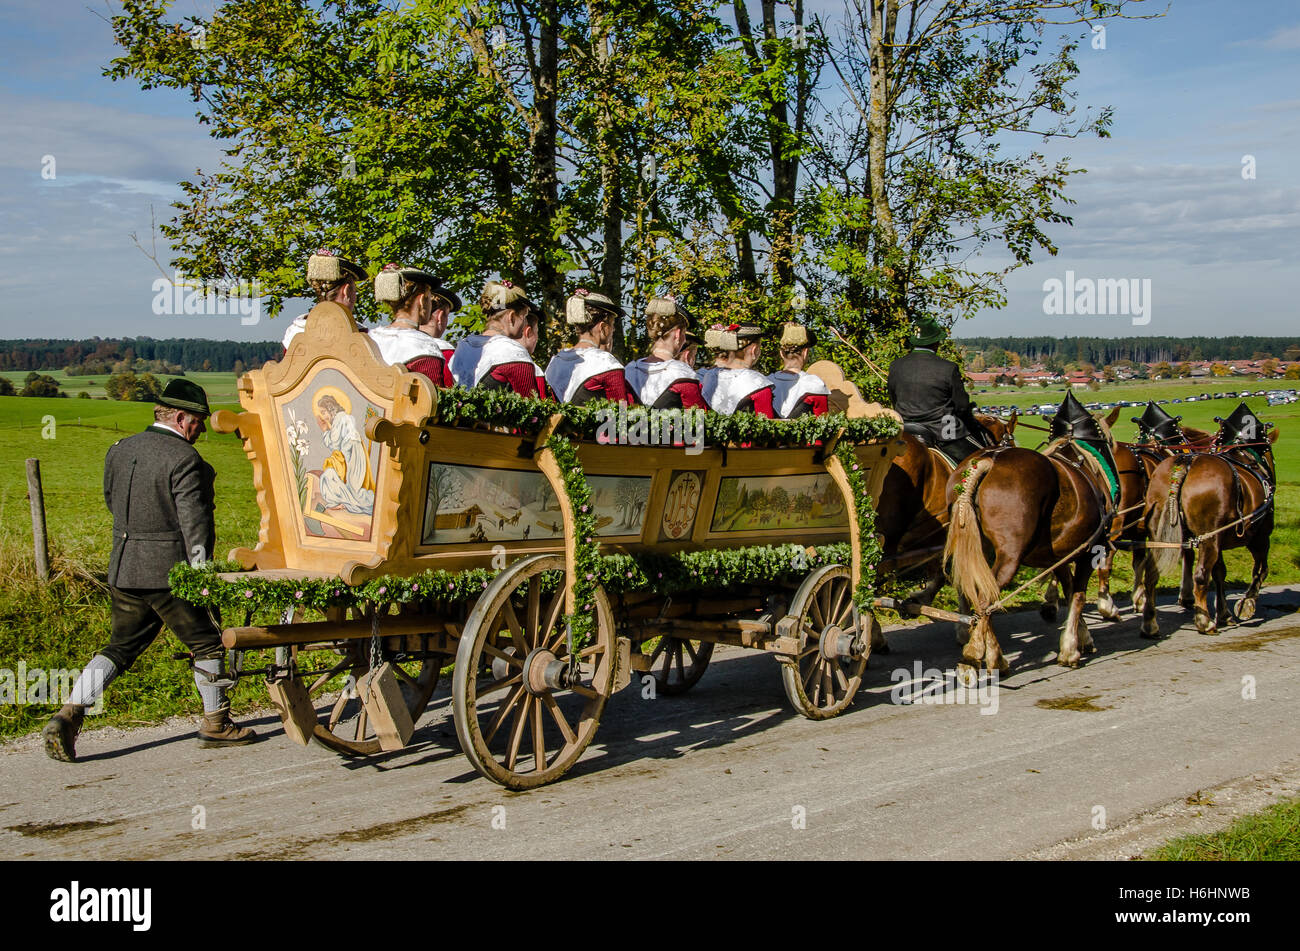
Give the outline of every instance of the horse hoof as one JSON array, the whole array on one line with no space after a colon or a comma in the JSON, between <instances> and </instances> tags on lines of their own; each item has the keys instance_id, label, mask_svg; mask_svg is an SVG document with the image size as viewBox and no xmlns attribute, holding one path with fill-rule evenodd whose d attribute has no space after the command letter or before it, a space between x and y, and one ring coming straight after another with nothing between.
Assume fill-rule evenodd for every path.
<instances>
[{"instance_id":1,"label":"horse hoof","mask_svg":"<svg viewBox=\"0 0 1300 951\"><path fill-rule=\"evenodd\" d=\"M1080 646L1082 653L1091 654L1098 652L1095 643L1089 642L1088 644Z\"/></svg>"},{"instance_id":2,"label":"horse hoof","mask_svg":"<svg viewBox=\"0 0 1300 951\"><path fill-rule=\"evenodd\" d=\"M1057 661L1058 665L1070 668L1078 668L1081 659L1079 654L1076 653L1072 655L1060 655Z\"/></svg>"},{"instance_id":3,"label":"horse hoof","mask_svg":"<svg viewBox=\"0 0 1300 951\"><path fill-rule=\"evenodd\" d=\"M1209 615L1197 612L1195 619L1195 625L1198 631L1204 635L1214 635L1218 633L1215 623L1210 619Z\"/></svg>"},{"instance_id":4,"label":"horse hoof","mask_svg":"<svg viewBox=\"0 0 1300 951\"><path fill-rule=\"evenodd\" d=\"M1098 614L1102 619L1113 622L1117 622L1121 620L1121 614L1113 605L1103 609L1099 604L1098 609Z\"/></svg>"},{"instance_id":5,"label":"horse hoof","mask_svg":"<svg viewBox=\"0 0 1300 951\"><path fill-rule=\"evenodd\" d=\"M956 672L956 679L965 687L974 687L977 682L977 675L974 667L970 664L962 663L957 665Z\"/></svg>"},{"instance_id":6,"label":"horse hoof","mask_svg":"<svg viewBox=\"0 0 1300 951\"><path fill-rule=\"evenodd\" d=\"M1239 601L1237 609L1237 616L1240 621L1248 621L1254 617L1256 609L1256 601L1253 597Z\"/></svg>"},{"instance_id":7,"label":"horse hoof","mask_svg":"<svg viewBox=\"0 0 1300 951\"><path fill-rule=\"evenodd\" d=\"M1150 622L1144 622L1141 628L1141 638L1156 640L1160 638L1159 624L1154 619Z\"/></svg>"}]
</instances>

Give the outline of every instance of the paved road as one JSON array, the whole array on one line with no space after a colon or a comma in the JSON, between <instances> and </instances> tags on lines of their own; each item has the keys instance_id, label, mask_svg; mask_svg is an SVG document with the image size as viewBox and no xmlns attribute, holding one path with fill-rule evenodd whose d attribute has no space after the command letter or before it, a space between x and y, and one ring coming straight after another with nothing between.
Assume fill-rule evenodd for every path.
<instances>
[{"instance_id":1,"label":"paved road","mask_svg":"<svg viewBox=\"0 0 1300 951\"><path fill-rule=\"evenodd\" d=\"M1051 660L1057 637L1031 611L995 619L1013 669L998 689L996 715L982 714L980 704L904 705L891 702L896 668L951 668L957 656L948 625L930 624L891 633L893 653L874 657L854 709L834 721L811 723L788 710L773 658L739 650L719 651L701 683L687 695L646 700L631 686L612 700L594 744L566 779L531 793L511 793L477 776L457 749L443 683L409 750L376 761L355 762L289 741L272 719L259 722L267 740L238 750L200 751L185 722L132 731L100 730L81 737L82 763L50 762L30 738L0 749L0 858L533 858L993 858L1087 854L1087 844L1156 814L1215 812L1213 789L1273 791L1268 778L1294 777L1300 769L1300 615L1300 587L1269 589L1256 620L1209 639L1188 625L1157 644L1139 639L1136 621L1090 624L1100 651L1078 670L1059 669ZM1165 605L1161 620L1166 631L1184 615ZM1094 830L1101 807L1109 833ZM1243 699L1243 684L1253 683L1255 699ZM199 806L206 828L193 828Z\"/></svg>"}]
</instances>

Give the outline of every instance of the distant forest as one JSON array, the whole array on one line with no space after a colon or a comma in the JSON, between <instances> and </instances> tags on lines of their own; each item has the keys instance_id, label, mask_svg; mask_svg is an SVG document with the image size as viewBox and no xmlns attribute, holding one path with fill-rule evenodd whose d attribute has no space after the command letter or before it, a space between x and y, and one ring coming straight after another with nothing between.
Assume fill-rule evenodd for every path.
<instances>
[{"instance_id":1,"label":"distant forest","mask_svg":"<svg viewBox=\"0 0 1300 951\"><path fill-rule=\"evenodd\" d=\"M1101 367L1123 360L1144 363L1227 360L1284 359L1289 361L1300 360L1300 337L1227 336L1223 337L1165 337L1161 336L1116 338L1088 337L985 337L953 338L956 345L969 351L986 351L998 349L1019 354L1030 363L1045 363L1051 360L1060 363L1092 364Z\"/></svg>"},{"instance_id":2,"label":"distant forest","mask_svg":"<svg viewBox=\"0 0 1300 951\"><path fill-rule=\"evenodd\" d=\"M252 366L260 366L268 360L278 358L283 352L280 342L243 342L197 339L158 339L139 337L135 338L96 338L78 341L41 339L0 340L0 370L71 370L84 373L104 373L146 365L195 371L234 372Z\"/></svg>"}]
</instances>

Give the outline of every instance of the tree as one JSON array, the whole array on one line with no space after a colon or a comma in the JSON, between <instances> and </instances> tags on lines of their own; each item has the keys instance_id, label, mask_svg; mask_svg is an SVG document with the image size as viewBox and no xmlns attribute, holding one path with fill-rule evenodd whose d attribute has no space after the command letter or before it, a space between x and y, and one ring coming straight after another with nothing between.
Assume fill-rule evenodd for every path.
<instances>
[{"instance_id":1,"label":"tree","mask_svg":"<svg viewBox=\"0 0 1300 951\"><path fill-rule=\"evenodd\" d=\"M848 105L830 110L813 147L826 183L819 196L826 242L823 263L844 282L847 306L877 331L897 330L915 313L969 316L985 306L1004 306L1003 279L1013 269L1031 262L1036 251L1057 252L1042 226L1071 221L1063 212L1067 179L1078 171L1063 160L1050 165L1039 151L1013 152L1016 137L1068 137L1109 134L1110 108L1076 117L1072 104L1078 41L1064 36L1044 59L1045 28L1125 15L1126 4L1060 0L960 0L939 4L905 3L900 0L848 0L845 26L831 42L829 61L842 86ZM969 263L985 247L1010 253L1013 265L980 271Z\"/></svg>"},{"instance_id":2,"label":"tree","mask_svg":"<svg viewBox=\"0 0 1300 951\"><path fill-rule=\"evenodd\" d=\"M13 396L16 392L14 385L9 379L0 376L0 396Z\"/></svg>"},{"instance_id":3,"label":"tree","mask_svg":"<svg viewBox=\"0 0 1300 951\"><path fill-rule=\"evenodd\" d=\"M60 391L58 382L52 377L31 372L25 376L23 389L17 394L21 397L58 397L63 395Z\"/></svg>"}]
</instances>

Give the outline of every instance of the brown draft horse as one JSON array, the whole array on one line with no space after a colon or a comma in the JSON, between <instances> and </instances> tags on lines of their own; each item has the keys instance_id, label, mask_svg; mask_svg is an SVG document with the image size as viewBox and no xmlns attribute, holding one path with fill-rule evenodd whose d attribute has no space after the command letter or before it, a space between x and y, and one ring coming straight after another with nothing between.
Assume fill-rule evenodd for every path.
<instances>
[{"instance_id":1,"label":"brown draft horse","mask_svg":"<svg viewBox=\"0 0 1300 951\"><path fill-rule=\"evenodd\" d=\"M909 566L932 564L925 572L928 580L924 588L909 597L928 605L946 581L938 561L948 523L947 482L953 468L938 451L928 448L914 435L903 432L898 435L905 445L905 451L892 461L883 482L876 520L876 530L883 538L883 569L898 575ZM976 419L988 429L998 445L1012 445L1017 416L1014 412L1006 421L993 416L979 415Z\"/></svg>"},{"instance_id":2,"label":"brown draft horse","mask_svg":"<svg viewBox=\"0 0 1300 951\"><path fill-rule=\"evenodd\" d=\"M1081 449L1068 440L1052 456L1019 447L985 450L967 459L948 481L947 496L952 506L944 555L955 588L977 614L957 672L968 683L981 663L988 670L1008 668L988 617L1003 588L1011 584L1020 566L1047 569L1062 561L1052 572L1069 602L1069 613L1059 641L1058 664L1077 667L1082 653L1096 650L1081 614L1087 585L1094 567L1096 545L1103 545L1113 514L1108 487L1094 474Z\"/></svg>"},{"instance_id":3,"label":"brown draft horse","mask_svg":"<svg viewBox=\"0 0 1300 951\"><path fill-rule=\"evenodd\" d=\"M1212 437L1210 433L1190 427L1180 427L1185 443L1172 445L1155 443L1115 443L1114 454L1121 487L1121 498L1111 533L1111 539L1120 539L1140 545L1147 535L1143 504L1153 473L1160 462L1195 445L1208 442ZM1121 615L1110 591L1109 583L1116 551L1112 549L1106 552L1103 563L1097 568L1098 582L1097 611L1105 620L1118 621ZM1139 614L1143 612L1146 599L1146 589L1140 569L1143 550L1135 547L1132 554L1134 583L1132 597L1134 608ZM1118 408L1105 419L1112 426L1119 413ZM1048 615L1045 606L1044 617L1053 618L1055 613Z\"/></svg>"},{"instance_id":4,"label":"brown draft horse","mask_svg":"<svg viewBox=\"0 0 1300 951\"><path fill-rule=\"evenodd\" d=\"M1275 430L1252 446L1226 445L1216 451L1177 455L1161 462L1154 471L1146 494L1145 516L1151 540L1182 546L1190 537L1195 547L1162 547L1145 550L1141 558L1135 557L1135 577L1141 570L1142 584L1153 594L1161 574L1170 572L1181 560L1183 571L1180 605L1195 610L1195 625L1202 634L1212 635L1230 618L1225 593L1226 569L1221 551L1244 546L1253 556L1252 580L1236 611L1240 621L1253 618L1258 592L1267 574L1267 560L1274 519L1272 496L1277 477L1271 449L1279 433ZM1153 595L1144 599L1142 632L1147 636L1159 636ZM1216 604L1213 618L1207 602L1210 579L1215 583Z\"/></svg>"}]
</instances>

